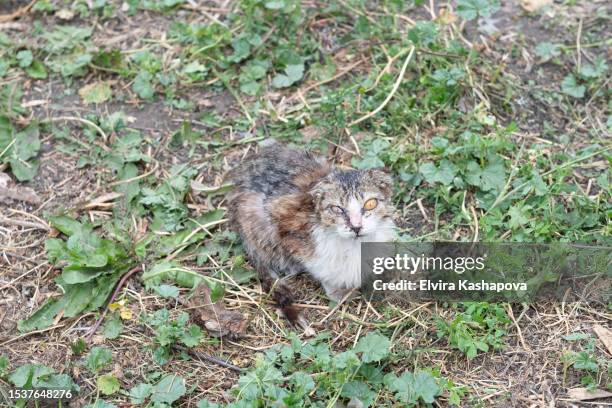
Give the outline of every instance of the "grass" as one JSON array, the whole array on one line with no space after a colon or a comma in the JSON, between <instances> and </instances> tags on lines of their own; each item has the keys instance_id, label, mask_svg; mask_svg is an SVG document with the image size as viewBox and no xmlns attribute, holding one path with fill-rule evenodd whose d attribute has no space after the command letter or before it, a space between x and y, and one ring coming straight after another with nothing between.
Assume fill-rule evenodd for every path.
<instances>
[{"instance_id":1,"label":"grass","mask_svg":"<svg viewBox=\"0 0 612 408\"><path fill-rule=\"evenodd\" d=\"M71 1L38 0L21 10L14 1L0 5L0 177L0 224L0 402L14 387L70 389L78 406L111 407L127 403L143 406L330 406L360 402L369 406L424 405L494 406L573 403L569 388L611 391L610 355L597 328L610 326L610 304L545 302L521 305L482 303L371 304L360 298L333 306L307 277L295 278L296 296L317 333L315 339L294 332L273 310L226 219L224 174L268 138L321 153L339 165L364 169L384 166L394 177L398 224L405 241L566 242L607 245L611 242L610 134L611 130L607 23L611 14L603 2L559 2L531 12L506 2L460 0L455 3L339 0L326 2L231 0L201 4L187 0ZM211 302L203 313L239 313L248 321L238 337L224 336L199 321L189 297L195 284L205 282Z\"/></svg>"}]
</instances>

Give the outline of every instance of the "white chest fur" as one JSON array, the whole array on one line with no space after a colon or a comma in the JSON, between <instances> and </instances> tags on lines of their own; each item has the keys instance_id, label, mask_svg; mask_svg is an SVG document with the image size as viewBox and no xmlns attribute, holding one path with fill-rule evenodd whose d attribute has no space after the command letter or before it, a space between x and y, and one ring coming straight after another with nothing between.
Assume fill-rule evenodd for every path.
<instances>
[{"instance_id":1,"label":"white chest fur","mask_svg":"<svg viewBox=\"0 0 612 408\"><path fill-rule=\"evenodd\" d=\"M333 288L355 288L361 286L361 242L387 242L392 240L395 236L393 221L389 221L385 226L369 236L357 239L343 237L322 227L316 227L313 232L313 239L315 243L315 254L311 259L304 263L310 274L323 284L326 289Z\"/></svg>"}]
</instances>

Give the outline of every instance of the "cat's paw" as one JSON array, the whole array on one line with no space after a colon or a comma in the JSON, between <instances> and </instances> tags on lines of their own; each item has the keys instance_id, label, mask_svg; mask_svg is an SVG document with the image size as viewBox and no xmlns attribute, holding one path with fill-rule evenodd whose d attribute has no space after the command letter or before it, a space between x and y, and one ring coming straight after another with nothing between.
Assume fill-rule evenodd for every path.
<instances>
[{"instance_id":1,"label":"cat's paw","mask_svg":"<svg viewBox=\"0 0 612 408\"><path fill-rule=\"evenodd\" d=\"M356 288L342 288L332 287L324 284L324 288L328 297L335 302L340 303L341 301L350 299L356 296L357 290Z\"/></svg>"}]
</instances>

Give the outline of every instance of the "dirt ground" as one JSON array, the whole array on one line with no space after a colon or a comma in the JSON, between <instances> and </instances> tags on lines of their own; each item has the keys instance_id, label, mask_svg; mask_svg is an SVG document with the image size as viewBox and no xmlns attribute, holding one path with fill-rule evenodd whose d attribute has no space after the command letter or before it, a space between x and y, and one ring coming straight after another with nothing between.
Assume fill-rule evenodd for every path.
<instances>
[{"instance_id":1,"label":"dirt ground","mask_svg":"<svg viewBox=\"0 0 612 408\"><path fill-rule=\"evenodd\" d=\"M175 85L172 98L160 90L153 100L143 100L133 90L134 78L89 68L82 76L63 77L55 73L40 81L15 70L0 78L3 88L18 82L24 93L10 103L21 105L25 110L14 117L16 127L36 121L47 124L41 132L40 166L34 179L19 184L37 198L33 200L0 199L0 356L7 357L11 370L28 363L43 364L70 375L82 390L69 406L82 407L98 398L95 375L83 368L84 355L76 355L71 345L88 334L103 309L68 318L57 317L49 327L22 334L16 325L29 316L48 300L61 294L54 281L62 269L49 261L44 241L60 234L49 225L48 216L66 212L98 224L121 216L112 200L99 205L89 205L112 191L119 174L103 158L117 136L111 132L103 139L77 118L99 118L121 110L125 115L129 128L138 130L144 139L138 149L152 160L137 162L138 173L153 186L170 176L172 166L185 163L197 170L196 180L207 186L221 186L224 174L257 148L248 138L274 136L284 116L290 116L303 105L320 103L304 90L316 80L305 80L290 89L271 90L262 97L242 94L238 100L216 75ZM316 333L330 333L330 346L335 350L349 350L365 332L382 327L393 340L393 349L399 356L391 367L436 367L440 375L467 390L460 406L535 407L610 406L612 398L578 402L567 390L581 386L582 372L568 367L562 356L568 351L581 352L584 344L563 339L573 333L593 333L593 326L612 327L610 304L544 302L526 305L502 305L510 317L503 349L480 353L471 360L437 335L437 319L452 321L458 310L441 303L414 304L400 311L387 304L377 312L359 297L333 310L320 287L305 275L294 278L295 296ZM590 145L610 146L610 72L584 99L574 101L551 91L551 84L561 83L578 55L584 65L602 57L610 65L610 2L555 2L543 11L528 13L517 2L503 1L500 9L480 27L474 21L454 23L485 62L473 68L472 91L458 99L456 113L461 116L483 104L501 125L515 124L530 150L523 161L538 164L540 149L561 154L578 151ZM148 48L159 54L164 68L183 57L180 44L167 36L176 21L206 22L218 19L231 23L224 10L234 8L233 1L185 2L170 11L139 10L131 16L122 2L106 1L116 6L112 19L97 15L58 17L58 10L72 8L59 3L55 11L31 11L0 23L4 34L36 50L39 33L65 24L93 27L90 47L114 47L130 55ZM176 373L186 379L189 392L175 406L193 407L203 399L227 404L240 374L204 359L177 354L170 365L160 366L151 360L151 331L139 318L165 307L175 316L186 307L176 299L162 297L146 289L138 278L131 278L119 292L135 317L123 321L124 329L120 337L110 340L97 331L88 346L103 345L113 352L111 371L125 391L147 378L151 370ZM243 337L236 339L206 335L196 350L246 369L254 364L256 354L287 340L288 323L278 316L256 278L242 284L227 284L223 301L227 308L242 313L249 321ZM438 213L436 200L424 198L419 187L411 189L409 202L399 202L398 221L410 237L469 240L474 233L470 222L457 222L453 213ZM600 206L608 214L597 222L610 244L610 198L592 181L600 174L609 174L610 153L592 158L586 166L567 170L590 196L599 194ZM610 391L611 352L595 334L592 353L602 366L595 375L594 388ZM191 219L224 206L224 195L209 196L192 191L185 198ZM113 98L98 104L84 104L77 90L101 79L112 82ZM544 63L533 49L544 41L569 46L559 63ZM369 74L376 66L373 58L325 86L342 86ZM173 136L186 121L199 136L199 143L171 147ZM427 147L439 128L434 115L424 115L419 123ZM341 36L342 25L321 19L318 31L332 43ZM197 272L208 275L212 267L186 255L175 260ZM309 136L309 118L287 133L316 140L328 139L328 134ZM254 126L232 126L233 121L245 121L243 103L259 115ZM341 161L344 147L353 152L351 140L322 152ZM29 2L12 1L0 3L0 16L8 15ZM430 19L428 4L408 11L410 20ZM141 220L126 218L133 232L146 227L153 217L144 215ZM126 395L119 393L106 399L119 407L133 406ZM351 64L339 51L329 53L339 63L338 73ZM168 100L187 100L191 108L181 110ZM575 53L577 27L581 29L582 52ZM433 406L448 406L448 395L442 395ZM8 389L11 383L0 375L0 389ZM66 131L63 137L50 129L50 123ZM324 7L318 2L304 2L303 8ZM10 173L9 164L0 162L0 172ZM216 126L204 120L212 116L222 125ZM374 18L377 9L373 6L366 18ZM432 1L439 15L443 5ZM325 19L325 11L311 18ZM316 117L316 106L306 114ZM229 229L223 223L215 233Z\"/></svg>"}]
</instances>

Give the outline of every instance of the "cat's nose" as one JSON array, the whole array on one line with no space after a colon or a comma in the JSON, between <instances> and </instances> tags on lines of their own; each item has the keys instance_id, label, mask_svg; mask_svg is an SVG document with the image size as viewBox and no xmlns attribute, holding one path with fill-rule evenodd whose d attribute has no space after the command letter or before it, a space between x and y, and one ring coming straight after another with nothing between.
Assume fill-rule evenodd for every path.
<instances>
[{"instance_id":1,"label":"cat's nose","mask_svg":"<svg viewBox=\"0 0 612 408\"><path fill-rule=\"evenodd\" d=\"M362 227L360 226L352 226L351 224L350 229L357 235L359 235L360 230L361 232Z\"/></svg>"}]
</instances>

